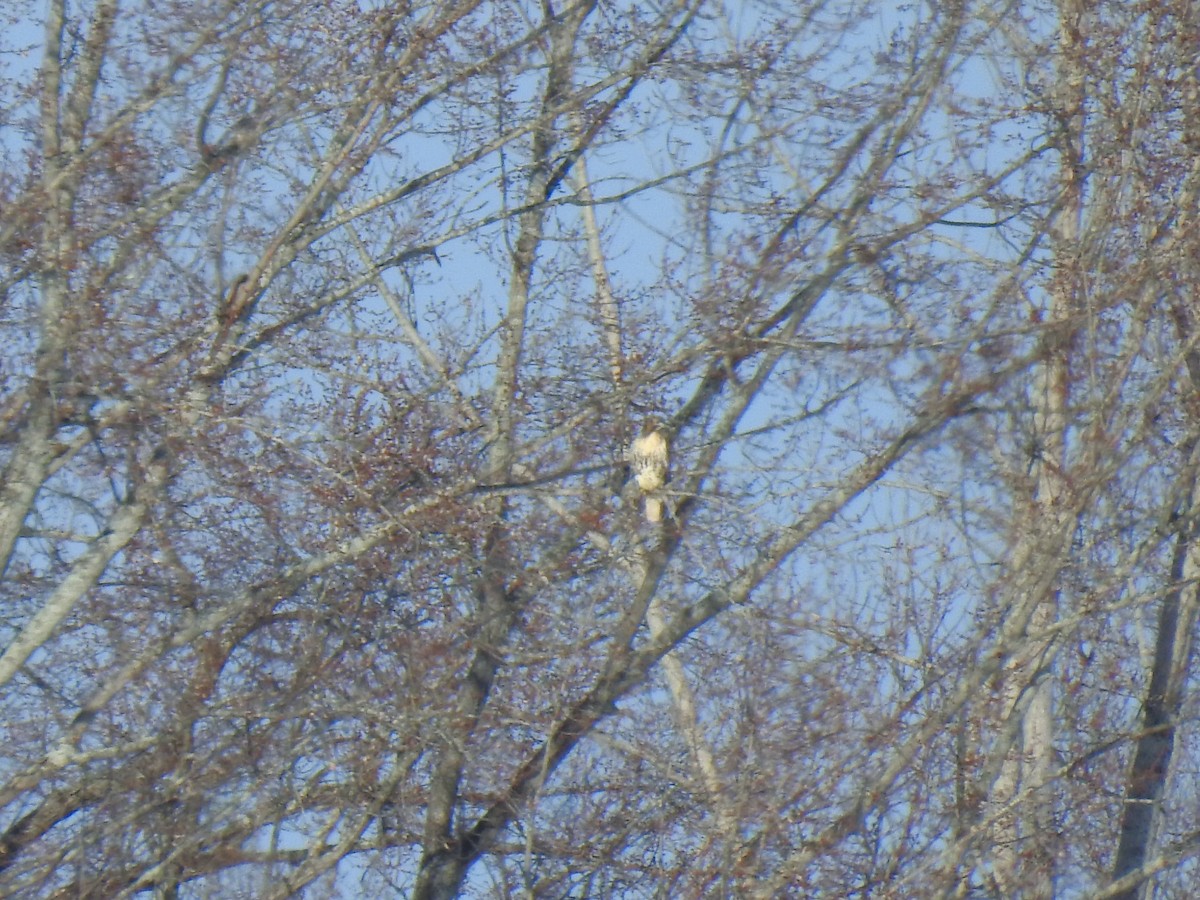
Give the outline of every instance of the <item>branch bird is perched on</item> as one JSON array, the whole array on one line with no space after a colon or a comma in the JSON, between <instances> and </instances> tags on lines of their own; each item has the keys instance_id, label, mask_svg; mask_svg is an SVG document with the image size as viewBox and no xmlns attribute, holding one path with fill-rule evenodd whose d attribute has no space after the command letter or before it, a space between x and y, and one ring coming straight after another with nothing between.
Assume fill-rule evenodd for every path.
<instances>
[{"instance_id":1,"label":"branch bird is perched on","mask_svg":"<svg viewBox=\"0 0 1200 900\"><path fill-rule=\"evenodd\" d=\"M645 516L648 522L655 523L663 520L664 500L660 492L667 482L669 475L669 446L664 432L655 420L649 419L643 425L641 433L629 447L628 460L638 487L644 496Z\"/></svg>"}]
</instances>

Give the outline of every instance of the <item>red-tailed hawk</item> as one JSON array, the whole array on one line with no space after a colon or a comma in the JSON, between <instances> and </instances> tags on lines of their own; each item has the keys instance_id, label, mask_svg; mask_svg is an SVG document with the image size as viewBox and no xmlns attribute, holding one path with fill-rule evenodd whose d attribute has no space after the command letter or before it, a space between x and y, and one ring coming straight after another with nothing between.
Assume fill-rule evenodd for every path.
<instances>
[{"instance_id":1,"label":"red-tailed hawk","mask_svg":"<svg viewBox=\"0 0 1200 900\"><path fill-rule=\"evenodd\" d=\"M645 516L647 521L653 523L661 521L665 503L660 492L667 482L669 469L669 447L665 434L652 419L643 424L642 433L633 441L629 449L628 460L638 487L645 497Z\"/></svg>"}]
</instances>

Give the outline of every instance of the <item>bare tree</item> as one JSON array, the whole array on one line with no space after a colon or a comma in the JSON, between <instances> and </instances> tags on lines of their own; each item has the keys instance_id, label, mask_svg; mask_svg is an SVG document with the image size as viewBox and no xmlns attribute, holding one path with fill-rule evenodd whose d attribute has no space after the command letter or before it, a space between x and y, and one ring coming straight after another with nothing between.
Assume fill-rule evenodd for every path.
<instances>
[{"instance_id":1,"label":"bare tree","mask_svg":"<svg viewBox=\"0 0 1200 900\"><path fill-rule=\"evenodd\" d=\"M1195 26L1188 6L794 3L399 2L49 3L9 16L0 228L1 691L0 896L705 896L957 897L1186 896L1195 866L1196 701L1189 688L1196 599ZM626 468L628 444L652 420L670 446L670 481L655 485L656 521Z\"/></svg>"}]
</instances>

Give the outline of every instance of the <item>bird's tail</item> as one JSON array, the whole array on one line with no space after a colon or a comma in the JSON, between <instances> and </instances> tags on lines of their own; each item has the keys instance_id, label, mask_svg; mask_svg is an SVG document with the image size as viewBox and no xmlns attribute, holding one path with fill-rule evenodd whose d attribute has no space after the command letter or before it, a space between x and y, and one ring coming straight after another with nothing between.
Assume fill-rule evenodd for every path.
<instances>
[{"instance_id":1,"label":"bird's tail","mask_svg":"<svg viewBox=\"0 0 1200 900\"><path fill-rule=\"evenodd\" d=\"M661 498L647 495L645 498L645 516L647 521L651 523L656 523L661 521L663 516L664 504Z\"/></svg>"}]
</instances>

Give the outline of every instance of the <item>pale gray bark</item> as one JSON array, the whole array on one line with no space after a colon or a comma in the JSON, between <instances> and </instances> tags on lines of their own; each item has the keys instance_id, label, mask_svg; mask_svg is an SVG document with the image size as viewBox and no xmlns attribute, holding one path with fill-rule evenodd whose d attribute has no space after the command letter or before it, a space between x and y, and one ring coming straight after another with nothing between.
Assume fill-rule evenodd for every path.
<instances>
[{"instance_id":1,"label":"pale gray bark","mask_svg":"<svg viewBox=\"0 0 1200 900\"><path fill-rule=\"evenodd\" d=\"M1060 274L1051 288L1046 318L1051 325L1031 397L1030 498L1022 503L1010 566L1044 568L1053 574L1066 564L1059 545L1051 555L1039 540L1046 530L1062 534L1074 521L1063 473L1068 469L1065 449L1074 343L1072 324L1086 306L1079 294L1081 220L1084 212L1082 174L1084 79L1078 22L1083 10L1071 0L1060 5L1058 87L1053 103L1063 125L1059 147L1062 196L1051 234ZM1055 895L1055 864L1051 843L1045 839L1054 829L1055 718L1053 692L1058 644L1050 635L1059 615L1057 586L1052 581L1040 589L1045 593L1014 598L1008 606L1030 610L1027 627L1030 636L1001 671L999 693L1005 719L991 751L993 760L1001 761L989 791L985 815L995 823L990 870L1001 895L1047 900Z\"/></svg>"}]
</instances>

